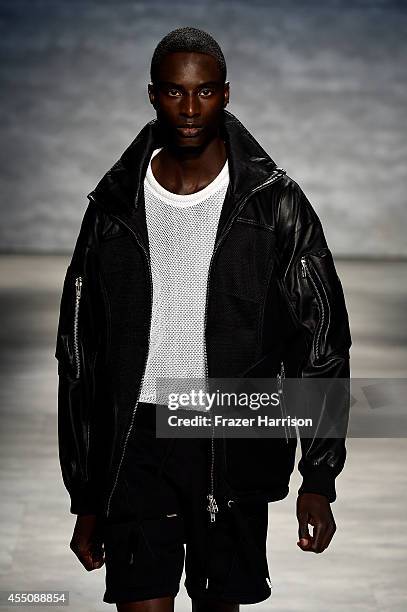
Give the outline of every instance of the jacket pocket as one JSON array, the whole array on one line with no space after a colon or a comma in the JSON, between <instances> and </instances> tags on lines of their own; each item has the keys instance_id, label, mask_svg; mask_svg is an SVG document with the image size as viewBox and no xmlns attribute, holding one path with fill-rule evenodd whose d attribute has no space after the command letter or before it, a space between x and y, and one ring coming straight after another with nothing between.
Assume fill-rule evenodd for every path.
<instances>
[{"instance_id":1,"label":"jacket pocket","mask_svg":"<svg viewBox=\"0 0 407 612\"><path fill-rule=\"evenodd\" d=\"M81 371L80 366L79 340L78 335L79 315L80 311L80 303L82 291L82 287L83 279L81 275L75 276L75 304L74 308L73 331L74 360L75 362L75 375L76 379L80 378Z\"/></svg>"},{"instance_id":2,"label":"jacket pocket","mask_svg":"<svg viewBox=\"0 0 407 612\"><path fill-rule=\"evenodd\" d=\"M89 477L89 458L91 430L91 411L95 401L95 371L98 352L97 346L93 343L90 328L90 318L86 276L81 270L75 269L69 265L65 276L61 301L55 356L58 361L58 401L59 443L61 466L66 484L69 492L80 490Z\"/></svg>"},{"instance_id":3,"label":"jacket pocket","mask_svg":"<svg viewBox=\"0 0 407 612\"><path fill-rule=\"evenodd\" d=\"M322 277L318 270L318 264L321 265L321 259L328 257L332 257L328 248L324 248L314 254L310 253L304 255L300 258L301 270L301 277L307 281L316 301L318 309L318 320L314 330L312 343L314 356L316 361L320 361L326 347L326 336L329 328L331 315L329 300Z\"/></svg>"},{"instance_id":4,"label":"jacket pocket","mask_svg":"<svg viewBox=\"0 0 407 612\"><path fill-rule=\"evenodd\" d=\"M58 372L68 374L70 378L78 380L81 376L81 348L80 337L81 315L81 304L84 282L84 278L81 273L73 271L69 265L65 277L60 306L60 315L57 334L55 356L59 363Z\"/></svg>"}]
</instances>

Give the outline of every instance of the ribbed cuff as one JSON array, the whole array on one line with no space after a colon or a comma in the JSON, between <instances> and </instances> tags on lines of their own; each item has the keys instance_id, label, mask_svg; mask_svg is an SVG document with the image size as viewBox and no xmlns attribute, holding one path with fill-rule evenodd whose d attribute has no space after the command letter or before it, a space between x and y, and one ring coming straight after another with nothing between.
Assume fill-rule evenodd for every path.
<instances>
[{"instance_id":1,"label":"ribbed cuff","mask_svg":"<svg viewBox=\"0 0 407 612\"><path fill-rule=\"evenodd\" d=\"M323 495L327 497L330 504L336 500L335 477L331 468L325 465L320 466L313 466L311 467L307 466L303 473L303 481L301 486L298 491L298 494L305 493L311 493Z\"/></svg>"},{"instance_id":2,"label":"ribbed cuff","mask_svg":"<svg viewBox=\"0 0 407 612\"><path fill-rule=\"evenodd\" d=\"M81 489L70 493L71 502L70 513L77 515L82 515L91 514L96 515L101 513L101 505L100 496L96 493L89 483Z\"/></svg>"}]
</instances>

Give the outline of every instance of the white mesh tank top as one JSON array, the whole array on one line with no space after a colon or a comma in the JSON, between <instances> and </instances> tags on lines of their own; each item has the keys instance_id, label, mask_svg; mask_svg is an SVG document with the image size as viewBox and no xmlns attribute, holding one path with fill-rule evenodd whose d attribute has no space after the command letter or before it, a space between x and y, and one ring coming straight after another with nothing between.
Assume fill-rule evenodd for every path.
<instances>
[{"instance_id":1,"label":"white mesh tank top","mask_svg":"<svg viewBox=\"0 0 407 612\"><path fill-rule=\"evenodd\" d=\"M214 180L203 189L193 194L180 195L167 191L154 177L151 167L151 159L162 149L154 149L144 180L144 195L153 284L153 304L148 358L139 400L143 402L167 404L167 393L188 391L192 388L205 390L205 360L204 323L207 281L210 260L212 255L220 214L229 182L228 160ZM198 385L190 383L184 388L180 379L199 379ZM156 381L157 377L174 380L167 386L165 381Z\"/></svg>"}]
</instances>

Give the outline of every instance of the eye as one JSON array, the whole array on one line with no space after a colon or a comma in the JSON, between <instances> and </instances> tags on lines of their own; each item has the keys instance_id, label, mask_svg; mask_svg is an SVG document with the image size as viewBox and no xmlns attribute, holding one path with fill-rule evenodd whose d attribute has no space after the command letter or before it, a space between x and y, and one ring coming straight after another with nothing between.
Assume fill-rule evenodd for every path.
<instances>
[{"instance_id":1,"label":"eye","mask_svg":"<svg viewBox=\"0 0 407 612\"><path fill-rule=\"evenodd\" d=\"M167 92L170 96L175 97L180 93L177 89L173 88L169 88L167 91Z\"/></svg>"},{"instance_id":2,"label":"eye","mask_svg":"<svg viewBox=\"0 0 407 612\"><path fill-rule=\"evenodd\" d=\"M203 88L200 92L204 94L204 97L210 97L208 96L212 95L213 91L209 88Z\"/></svg>"}]
</instances>

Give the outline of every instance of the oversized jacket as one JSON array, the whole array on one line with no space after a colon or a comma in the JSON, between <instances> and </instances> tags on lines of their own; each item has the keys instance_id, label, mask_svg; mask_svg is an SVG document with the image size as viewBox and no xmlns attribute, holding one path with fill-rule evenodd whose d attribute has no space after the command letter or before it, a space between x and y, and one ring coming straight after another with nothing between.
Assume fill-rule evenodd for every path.
<instances>
[{"instance_id":1,"label":"oversized jacket","mask_svg":"<svg viewBox=\"0 0 407 612\"><path fill-rule=\"evenodd\" d=\"M351 337L343 290L318 215L297 183L280 169L233 113L225 110L222 130L228 153L230 181L222 208L208 274L205 313L206 376L222 378L266 377L321 377L349 379ZM72 514L99 514L114 518L118 513L118 481L134 421L148 354L152 304L152 279L143 187L146 170L153 150L164 145L158 119L153 119L146 125L90 193L76 244L66 273L61 297L55 356L58 361L58 423L59 457L64 483L70 495ZM298 467L303 479L299 491L325 495L331 503L336 499L335 479L343 468L346 456L345 437L288 437L260 439L212 439L208 447L208 464L211 476L208 509L214 521L216 509L214 477L222 468L236 499L279 500L288 494L290 477L294 468L297 439L301 444L301 457Z\"/></svg>"}]
</instances>

